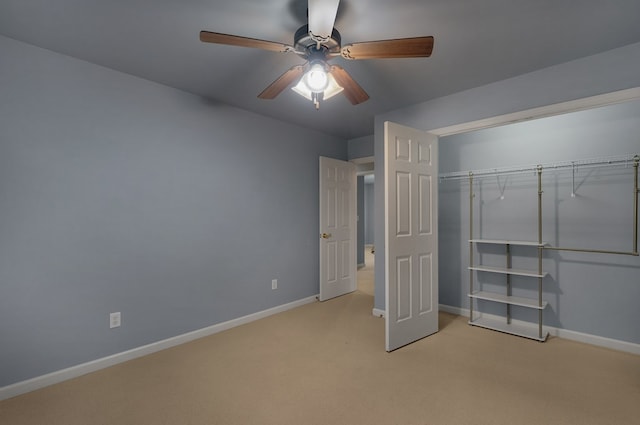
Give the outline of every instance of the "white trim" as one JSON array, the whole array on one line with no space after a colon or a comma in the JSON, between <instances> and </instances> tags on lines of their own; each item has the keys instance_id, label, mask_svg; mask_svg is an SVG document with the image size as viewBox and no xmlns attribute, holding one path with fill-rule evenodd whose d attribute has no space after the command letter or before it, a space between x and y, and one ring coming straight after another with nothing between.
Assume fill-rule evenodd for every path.
<instances>
[{"instance_id":1,"label":"white trim","mask_svg":"<svg viewBox=\"0 0 640 425\"><path fill-rule=\"evenodd\" d=\"M640 99L640 87L628 89L614 92L545 106L474 121L459 124L428 131L431 133L441 137L494 127L519 122L557 115L635 100Z\"/></svg>"},{"instance_id":2,"label":"white trim","mask_svg":"<svg viewBox=\"0 0 640 425\"><path fill-rule=\"evenodd\" d=\"M439 311L461 316L469 317L469 310L447 305L439 304Z\"/></svg>"},{"instance_id":3,"label":"white trim","mask_svg":"<svg viewBox=\"0 0 640 425\"><path fill-rule=\"evenodd\" d=\"M640 344L607 338L595 335L564 329L547 326L543 328L552 336L606 348L630 353L640 355ZM462 308L440 304L438 309L441 311L466 317L469 317L469 310ZM523 321L513 320L513 323L522 324L526 325L531 323ZM494 318L501 318L501 316L491 315L483 313L483 316Z\"/></svg>"},{"instance_id":4,"label":"white trim","mask_svg":"<svg viewBox=\"0 0 640 425\"><path fill-rule=\"evenodd\" d=\"M373 308L372 313L373 316L378 317L385 317L386 313L386 311L381 309Z\"/></svg>"},{"instance_id":5,"label":"white trim","mask_svg":"<svg viewBox=\"0 0 640 425\"><path fill-rule=\"evenodd\" d=\"M374 156L369 156L365 157L363 157L355 158L348 161L357 164L363 164L374 163Z\"/></svg>"},{"instance_id":6,"label":"white trim","mask_svg":"<svg viewBox=\"0 0 640 425\"><path fill-rule=\"evenodd\" d=\"M640 355L640 344L631 343L626 341L617 340L594 335L587 334L569 330L547 327L550 335L570 340L589 344L611 349L630 353Z\"/></svg>"},{"instance_id":7,"label":"white trim","mask_svg":"<svg viewBox=\"0 0 640 425\"><path fill-rule=\"evenodd\" d=\"M179 345L248 323L307 304L317 301L317 295L312 296L235 319L173 337L109 356L81 364L6 386L0 388L0 400L3 400L93 372L121 363Z\"/></svg>"}]
</instances>

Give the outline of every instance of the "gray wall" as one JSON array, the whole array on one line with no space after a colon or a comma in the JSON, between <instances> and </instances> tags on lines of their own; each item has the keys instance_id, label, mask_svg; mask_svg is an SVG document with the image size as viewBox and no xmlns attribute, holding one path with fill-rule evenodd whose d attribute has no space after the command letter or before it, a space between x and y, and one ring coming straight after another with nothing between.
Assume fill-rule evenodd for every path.
<instances>
[{"instance_id":1,"label":"gray wall","mask_svg":"<svg viewBox=\"0 0 640 425\"><path fill-rule=\"evenodd\" d=\"M362 137L355 139L350 139L348 142L348 159L351 160L359 158L366 158L374 156L374 138L373 134L371 135Z\"/></svg>"},{"instance_id":2,"label":"gray wall","mask_svg":"<svg viewBox=\"0 0 640 425\"><path fill-rule=\"evenodd\" d=\"M481 87L377 116L375 120L375 161L378 165L375 170L376 218L376 250L375 279L376 283L375 308L385 309L384 290L385 262L384 253L384 197L383 184L384 180L383 131L383 123L388 120L424 130L430 130L552 104L640 86L640 43L628 46L527 74ZM613 338L619 336L600 329L588 329L587 333L602 334ZM623 339L638 343L640 339L627 332ZM593 156L589 151L582 150L579 156L586 157ZM447 281L446 270L441 270L441 282ZM444 293L444 300L451 299L452 295ZM612 149L609 154L619 153Z\"/></svg>"},{"instance_id":3,"label":"gray wall","mask_svg":"<svg viewBox=\"0 0 640 425\"><path fill-rule=\"evenodd\" d=\"M212 102L144 80L0 37L0 257L0 387L310 296L318 293L318 155L347 159L346 141ZM122 311L122 327L108 330L108 314ZM278 290L270 290L273 278L278 279Z\"/></svg>"}]
</instances>

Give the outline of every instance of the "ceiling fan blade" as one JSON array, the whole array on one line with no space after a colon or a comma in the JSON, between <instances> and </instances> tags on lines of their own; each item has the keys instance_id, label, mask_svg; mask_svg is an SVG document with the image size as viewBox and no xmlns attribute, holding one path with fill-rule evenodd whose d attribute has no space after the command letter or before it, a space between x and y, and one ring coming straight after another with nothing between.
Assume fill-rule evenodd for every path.
<instances>
[{"instance_id":1,"label":"ceiling fan blade","mask_svg":"<svg viewBox=\"0 0 640 425\"><path fill-rule=\"evenodd\" d=\"M261 93L258 96L258 98L263 99L273 99L299 79L302 75L304 71L304 65L298 65L289 69L270 85Z\"/></svg>"},{"instance_id":2,"label":"ceiling fan blade","mask_svg":"<svg viewBox=\"0 0 640 425\"><path fill-rule=\"evenodd\" d=\"M343 92L349 101L354 105L359 104L368 100L369 96L351 76L341 67L336 65L332 65L330 71L338 84L344 89Z\"/></svg>"},{"instance_id":3,"label":"ceiling fan blade","mask_svg":"<svg viewBox=\"0 0 640 425\"><path fill-rule=\"evenodd\" d=\"M364 59L393 58L404 58L429 57L433 51L434 39L431 35L426 37L419 37L377 41L365 42L351 44L343 47L341 52L343 57L347 59L359 60Z\"/></svg>"},{"instance_id":4,"label":"ceiling fan blade","mask_svg":"<svg viewBox=\"0 0 640 425\"><path fill-rule=\"evenodd\" d=\"M286 52L293 51L293 47L285 44L274 42L257 39L226 34L204 31L200 31L200 40L204 42L228 45L244 47L256 48L273 51L282 52Z\"/></svg>"},{"instance_id":5,"label":"ceiling fan blade","mask_svg":"<svg viewBox=\"0 0 640 425\"><path fill-rule=\"evenodd\" d=\"M332 34L333 28L335 23L339 2L339 0L308 0L308 20L309 32L315 36L321 38L329 38Z\"/></svg>"}]
</instances>

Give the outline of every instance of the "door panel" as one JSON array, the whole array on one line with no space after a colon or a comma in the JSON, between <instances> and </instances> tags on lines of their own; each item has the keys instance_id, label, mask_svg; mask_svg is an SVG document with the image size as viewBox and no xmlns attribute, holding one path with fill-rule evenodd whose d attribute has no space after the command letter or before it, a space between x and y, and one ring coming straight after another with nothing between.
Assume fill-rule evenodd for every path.
<instances>
[{"instance_id":1,"label":"door panel","mask_svg":"<svg viewBox=\"0 0 640 425\"><path fill-rule=\"evenodd\" d=\"M420 198L419 203L420 209L419 213L420 221L419 231L421 235L428 235L431 233L432 225L432 220L431 207L432 203L431 194L432 181L431 176L419 175L419 185L420 185L418 193Z\"/></svg>"},{"instance_id":2,"label":"door panel","mask_svg":"<svg viewBox=\"0 0 640 425\"><path fill-rule=\"evenodd\" d=\"M396 262L397 264L397 312L396 317L397 321L402 321L411 318L412 315L411 306L411 257L398 257Z\"/></svg>"},{"instance_id":3,"label":"door panel","mask_svg":"<svg viewBox=\"0 0 640 425\"><path fill-rule=\"evenodd\" d=\"M385 198L386 280L385 284L387 311L385 318L386 332L386 350L390 351L438 331L438 308L437 227L437 143L437 137L414 129L387 122L385 126Z\"/></svg>"},{"instance_id":4,"label":"door panel","mask_svg":"<svg viewBox=\"0 0 640 425\"><path fill-rule=\"evenodd\" d=\"M433 310L433 291L434 287L433 283L432 264L433 255L431 254L420 255L420 314L428 313Z\"/></svg>"},{"instance_id":5,"label":"door panel","mask_svg":"<svg viewBox=\"0 0 640 425\"><path fill-rule=\"evenodd\" d=\"M357 283L356 269L356 172L354 164L320 156L320 282L319 299L322 301L351 292L355 291Z\"/></svg>"}]
</instances>

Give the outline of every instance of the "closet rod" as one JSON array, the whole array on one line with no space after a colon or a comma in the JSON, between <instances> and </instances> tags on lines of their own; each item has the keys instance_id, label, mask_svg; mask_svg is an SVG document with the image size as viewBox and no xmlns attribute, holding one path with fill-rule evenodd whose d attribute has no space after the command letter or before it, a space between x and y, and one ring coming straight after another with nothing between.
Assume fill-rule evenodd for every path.
<instances>
[{"instance_id":1,"label":"closet rod","mask_svg":"<svg viewBox=\"0 0 640 425\"><path fill-rule=\"evenodd\" d=\"M638 249L638 232L639 198L640 190L638 181L640 161L640 155L635 155L632 157L633 165L634 182L633 197L633 248L631 252L625 251L617 251L597 249L570 248L562 247L540 246L541 249L590 253L598 253L620 255L640 256ZM542 244L542 234L541 207L542 195L541 176L544 166L538 165L536 169L538 176L538 214L539 244ZM473 182L474 172L468 172L467 178L469 179L470 193L470 205L472 204ZM608 160L605 164L610 165L621 162L628 163L628 159L618 159L614 160ZM472 214L473 210L471 208L470 213L470 229L472 229ZM470 294L472 290L473 281L471 276L470 281ZM473 251L470 248L470 259ZM471 231L470 241L473 235Z\"/></svg>"},{"instance_id":2,"label":"closet rod","mask_svg":"<svg viewBox=\"0 0 640 425\"><path fill-rule=\"evenodd\" d=\"M638 212L639 193L640 191L638 183L638 172L640 161L640 156L635 155L633 159L634 174L633 205L633 248L631 252L621 251L615 251L595 249L569 248L544 246L543 249L562 251L610 254L619 255L640 256L638 249L638 218L639 210Z\"/></svg>"},{"instance_id":3,"label":"closet rod","mask_svg":"<svg viewBox=\"0 0 640 425\"><path fill-rule=\"evenodd\" d=\"M577 252L594 253L608 254L619 255L640 256L640 254L636 251L631 252L621 251L616 251L593 249L567 248L559 247L553 247L545 246L541 248L546 250L565 251Z\"/></svg>"},{"instance_id":4,"label":"closet rod","mask_svg":"<svg viewBox=\"0 0 640 425\"><path fill-rule=\"evenodd\" d=\"M573 169L576 167L584 168L599 167L622 165L633 165L634 161L638 160L640 156L629 154L629 155L587 159L546 164L525 166L507 167L489 169L470 171L462 171L439 174L439 180L455 180L468 179L470 173L475 177L503 175L506 174L515 174L527 172L534 174L540 165L544 169L563 169L568 168Z\"/></svg>"},{"instance_id":5,"label":"closet rod","mask_svg":"<svg viewBox=\"0 0 640 425\"><path fill-rule=\"evenodd\" d=\"M630 252L593 249L570 248L558 247L542 247L545 249L561 251L585 252L592 253L598 253L622 255L640 256L638 249L638 198L640 190L638 184L638 170L640 162L640 156L636 155L633 157L634 177L633 202L633 250Z\"/></svg>"}]
</instances>

